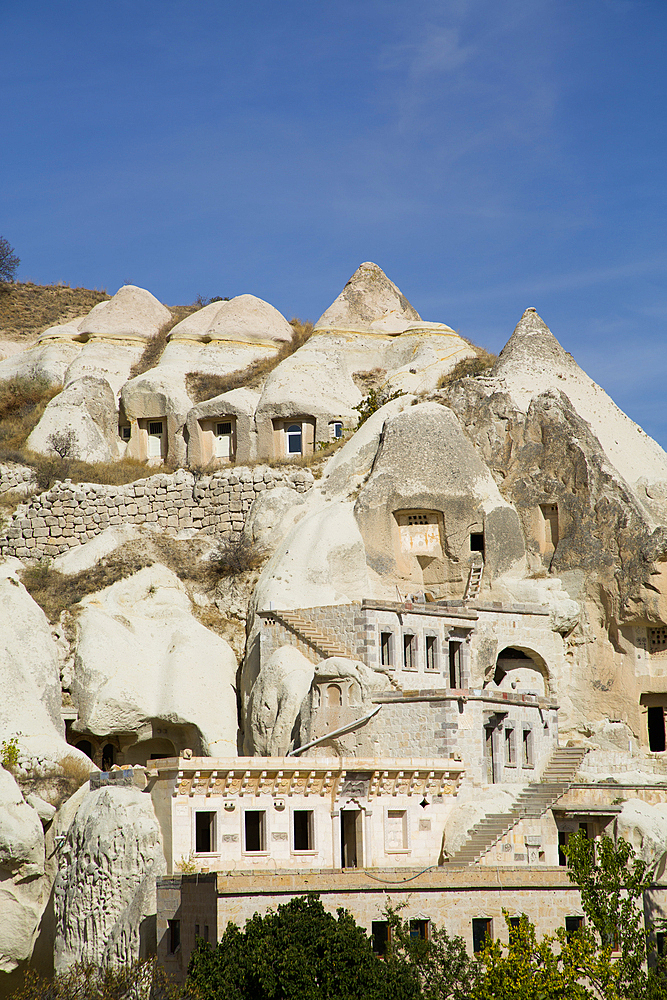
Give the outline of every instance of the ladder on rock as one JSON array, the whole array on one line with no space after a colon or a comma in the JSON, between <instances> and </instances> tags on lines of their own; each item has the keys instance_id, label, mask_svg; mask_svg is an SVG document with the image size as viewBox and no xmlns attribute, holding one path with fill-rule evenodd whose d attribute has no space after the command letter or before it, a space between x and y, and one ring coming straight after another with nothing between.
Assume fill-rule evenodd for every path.
<instances>
[{"instance_id":1,"label":"ladder on rock","mask_svg":"<svg viewBox=\"0 0 667 1000\"><path fill-rule=\"evenodd\" d=\"M484 565L483 558L479 555L472 564L470 570L464 594L464 601L475 600L480 592Z\"/></svg>"},{"instance_id":2,"label":"ladder on rock","mask_svg":"<svg viewBox=\"0 0 667 1000\"><path fill-rule=\"evenodd\" d=\"M278 611L272 610L271 615L278 621L299 637L325 658L337 656L353 659L359 659L359 655L348 648L334 636L322 629L315 626L302 615L294 611Z\"/></svg>"},{"instance_id":3,"label":"ladder on rock","mask_svg":"<svg viewBox=\"0 0 667 1000\"><path fill-rule=\"evenodd\" d=\"M468 839L449 860L450 865L470 865L475 863L512 829L521 820L527 818L539 818L568 790L586 753L587 747L559 747L554 750L539 782L532 782L517 798L508 812L489 814L471 829Z\"/></svg>"}]
</instances>

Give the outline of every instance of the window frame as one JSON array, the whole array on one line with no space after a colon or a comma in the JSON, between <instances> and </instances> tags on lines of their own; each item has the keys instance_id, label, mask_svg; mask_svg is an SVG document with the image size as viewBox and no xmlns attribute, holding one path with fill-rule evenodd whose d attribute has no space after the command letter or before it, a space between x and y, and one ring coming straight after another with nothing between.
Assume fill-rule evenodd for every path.
<instances>
[{"instance_id":1,"label":"window frame","mask_svg":"<svg viewBox=\"0 0 667 1000\"><path fill-rule=\"evenodd\" d=\"M522 769L534 769L535 765L534 732L532 727L522 723Z\"/></svg>"},{"instance_id":2,"label":"window frame","mask_svg":"<svg viewBox=\"0 0 667 1000\"><path fill-rule=\"evenodd\" d=\"M292 807L290 811L290 843L291 853L299 857L308 856L313 856L319 853L317 847L316 834L315 813L315 809L303 809ZM305 849L300 849L295 846L295 815L298 813L305 813L309 816L308 823L308 829L309 839L311 846Z\"/></svg>"},{"instance_id":3,"label":"window frame","mask_svg":"<svg viewBox=\"0 0 667 1000\"><path fill-rule=\"evenodd\" d=\"M410 672L417 672L419 668L418 659L418 636L415 632L402 631L403 648L402 665L403 670ZM407 653L409 649L409 659L410 665L408 665L408 658Z\"/></svg>"},{"instance_id":4,"label":"window frame","mask_svg":"<svg viewBox=\"0 0 667 1000\"><path fill-rule=\"evenodd\" d=\"M218 816L216 811L211 809L201 809L195 808L193 811L193 837L194 853L199 857L209 857L220 853L217 849L218 829ZM201 851L197 850L197 817L200 815L208 815L210 818L210 843L211 849L208 851Z\"/></svg>"},{"instance_id":5,"label":"window frame","mask_svg":"<svg viewBox=\"0 0 667 1000\"><path fill-rule=\"evenodd\" d=\"M425 669L428 673L440 673L440 647L439 636L433 632L424 632L424 647ZM429 666L429 649L433 650L433 666Z\"/></svg>"},{"instance_id":6,"label":"window frame","mask_svg":"<svg viewBox=\"0 0 667 1000\"><path fill-rule=\"evenodd\" d=\"M493 918L485 917L477 917L471 919L472 934L473 954L478 954L483 950L485 941L487 937L493 941ZM481 940L480 947L475 947L476 937L479 941L479 934L475 932L479 930L479 925L484 923L484 934Z\"/></svg>"},{"instance_id":7,"label":"window frame","mask_svg":"<svg viewBox=\"0 0 667 1000\"><path fill-rule=\"evenodd\" d=\"M267 809L263 808L242 808L242 854L251 857L264 857L269 855L268 845L269 841L269 814ZM258 814L264 818L260 822L260 844L261 846L259 850L249 850L247 847L247 822L246 817L250 814Z\"/></svg>"},{"instance_id":8,"label":"window frame","mask_svg":"<svg viewBox=\"0 0 667 1000\"><path fill-rule=\"evenodd\" d=\"M171 956L176 955L181 948L181 922L180 918L170 918L167 922L168 946L168 954Z\"/></svg>"},{"instance_id":9,"label":"window frame","mask_svg":"<svg viewBox=\"0 0 667 1000\"><path fill-rule=\"evenodd\" d=\"M395 805L387 805L384 809L384 846L386 854L397 855L406 855L410 854L412 849L408 808ZM390 813L401 813L403 820L403 847L398 848L389 846L389 821Z\"/></svg>"},{"instance_id":10,"label":"window frame","mask_svg":"<svg viewBox=\"0 0 667 1000\"><path fill-rule=\"evenodd\" d=\"M385 667L391 669L395 669L395 633L391 630L383 630L380 625L379 642L379 662L381 667ZM384 653L385 645L383 641L386 636L388 640L386 646L389 658L388 662L384 662Z\"/></svg>"},{"instance_id":11,"label":"window frame","mask_svg":"<svg viewBox=\"0 0 667 1000\"><path fill-rule=\"evenodd\" d=\"M515 728L514 724L510 724L504 726L504 763L506 767L516 768L517 764L516 743Z\"/></svg>"},{"instance_id":12,"label":"window frame","mask_svg":"<svg viewBox=\"0 0 667 1000\"><path fill-rule=\"evenodd\" d=\"M289 423L286 420L284 425L285 447L285 453L287 456L294 455L304 455L303 446L304 440L303 421L295 421ZM297 431L293 429L298 427L299 451L292 450L290 446L292 438L297 436Z\"/></svg>"}]
</instances>

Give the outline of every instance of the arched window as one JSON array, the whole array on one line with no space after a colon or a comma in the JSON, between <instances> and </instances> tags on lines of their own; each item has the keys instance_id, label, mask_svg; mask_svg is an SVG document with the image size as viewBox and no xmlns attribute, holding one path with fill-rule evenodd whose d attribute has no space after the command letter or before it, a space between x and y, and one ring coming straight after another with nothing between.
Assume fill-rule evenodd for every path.
<instances>
[{"instance_id":1,"label":"arched window","mask_svg":"<svg viewBox=\"0 0 667 1000\"><path fill-rule=\"evenodd\" d=\"M286 429L287 449L287 454L302 454L302 425L297 423L288 425Z\"/></svg>"},{"instance_id":2,"label":"arched window","mask_svg":"<svg viewBox=\"0 0 667 1000\"><path fill-rule=\"evenodd\" d=\"M329 423L329 438L331 442L336 441L341 439L343 435L343 425L342 421L335 420Z\"/></svg>"},{"instance_id":3,"label":"arched window","mask_svg":"<svg viewBox=\"0 0 667 1000\"><path fill-rule=\"evenodd\" d=\"M341 689L338 685L330 684L327 688L327 703L329 707L340 707L342 702L342 694Z\"/></svg>"}]
</instances>

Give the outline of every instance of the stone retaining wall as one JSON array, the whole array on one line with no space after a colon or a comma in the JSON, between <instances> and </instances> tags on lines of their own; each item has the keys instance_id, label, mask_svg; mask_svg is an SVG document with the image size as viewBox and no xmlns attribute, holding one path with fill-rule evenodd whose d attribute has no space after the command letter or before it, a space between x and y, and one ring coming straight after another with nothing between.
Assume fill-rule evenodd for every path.
<instances>
[{"instance_id":1,"label":"stone retaining wall","mask_svg":"<svg viewBox=\"0 0 667 1000\"><path fill-rule=\"evenodd\" d=\"M171 474L159 474L125 485L74 484L69 480L57 483L49 490L19 505L0 540L0 555L33 558L57 555L91 539L111 525L152 523L164 529L176 531L192 528L236 539L244 527L246 516L256 497L265 490L283 486L305 493L315 481L309 469L286 471L260 466L253 469L236 467L218 471L212 475L197 477L183 469Z\"/></svg>"},{"instance_id":2,"label":"stone retaining wall","mask_svg":"<svg viewBox=\"0 0 667 1000\"><path fill-rule=\"evenodd\" d=\"M19 490L24 493L33 488L34 482L34 470L29 467L14 463L0 463L0 495L13 490Z\"/></svg>"}]
</instances>

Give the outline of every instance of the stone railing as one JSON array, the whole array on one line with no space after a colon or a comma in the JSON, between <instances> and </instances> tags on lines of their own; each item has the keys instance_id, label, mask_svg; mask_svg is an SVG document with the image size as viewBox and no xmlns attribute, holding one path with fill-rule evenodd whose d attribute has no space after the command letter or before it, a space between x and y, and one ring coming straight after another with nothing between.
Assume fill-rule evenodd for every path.
<instances>
[{"instance_id":1,"label":"stone railing","mask_svg":"<svg viewBox=\"0 0 667 1000\"><path fill-rule=\"evenodd\" d=\"M19 506L5 528L4 537L0 537L0 555L31 559L57 555L91 539L110 526L153 524L157 527L176 532L189 527L235 539L243 529L248 511L256 498L264 491L283 486L302 493L310 489L314 481L309 469L283 470L260 466L253 469L235 467L218 471L211 475L197 477L183 469L171 474L162 473L121 486L59 482L46 492L32 497Z\"/></svg>"}]
</instances>

